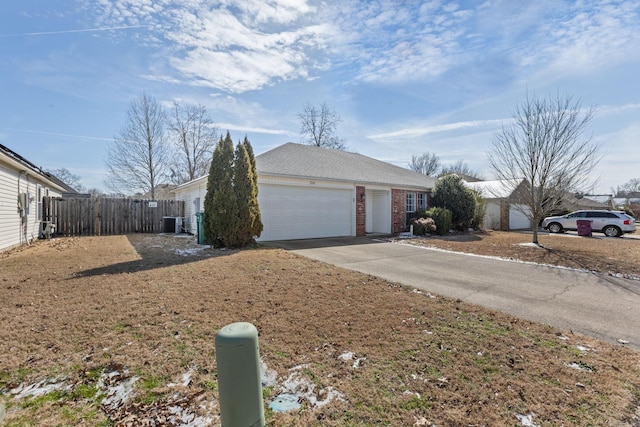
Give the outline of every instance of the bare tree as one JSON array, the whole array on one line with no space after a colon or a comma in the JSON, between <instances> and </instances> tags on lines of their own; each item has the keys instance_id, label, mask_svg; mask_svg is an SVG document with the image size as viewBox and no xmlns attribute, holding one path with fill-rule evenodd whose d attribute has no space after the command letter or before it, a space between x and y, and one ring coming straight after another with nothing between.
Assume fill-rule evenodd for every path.
<instances>
[{"instance_id":1,"label":"bare tree","mask_svg":"<svg viewBox=\"0 0 640 427\"><path fill-rule=\"evenodd\" d=\"M133 100L127 113L126 122L107 149L105 164L107 168L107 178L105 182L108 188L117 193L138 191L151 194L151 198L155 200L155 187L166 179L169 163L169 147L165 133L166 115L158 102L152 97L144 93L140 97Z\"/></svg>"},{"instance_id":2,"label":"bare tree","mask_svg":"<svg viewBox=\"0 0 640 427\"><path fill-rule=\"evenodd\" d=\"M493 145L488 157L491 166L497 178L513 185L512 191L525 180L524 187L514 195L514 205L520 204L527 207L521 211L531 220L533 229L533 243L538 244L538 223L551 211L558 206L566 195L582 191L589 183L589 175L600 159L599 146L591 142L591 138L584 135L586 129L593 116L593 109L583 110L580 101L574 101L571 96L564 97L559 96L542 99L527 96L526 100L516 108L511 125L503 127L494 137Z\"/></svg>"},{"instance_id":3,"label":"bare tree","mask_svg":"<svg viewBox=\"0 0 640 427\"><path fill-rule=\"evenodd\" d=\"M306 139L308 144L311 145L341 150L345 150L346 146L343 140L336 135L337 125L342 121L335 111L329 108L326 103L322 103L319 108L308 103L304 107L303 113L297 114L301 124L300 133Z\"/></svg>"},{"instance_id":4,"label":"bare tree","mask_svg":"<svg viewBox=\"0 0 640 427\"><path fill-rule=\"evenodd\" d=\"M640 177L631 179L620 187L621 193L624 194L622 197L628 197L626 198L635 197L640 197Z\"/></svg>"},{"instance_id":5,"label":"bare tree","mask_svg":"<svg viewBox=\"0 0 640 427\"><path fill-rule=\"evenodd\" d=\"M208 173L214 147L219 137L218 131L209 115L205 106L192 104L182 104L174 102L172 113L169 123L169 137L175 147L176 151L171 170L171 178L174 183L179 184L204 176Z\"/></svg>"},{"instance_id":6,"label":"bare tree","mask_svg":"<svg viewBox=\"0 0 640 427\"><path fill-rule=\"evenodd\" d=\"M440 168L440 158L434 153L427 152L420 155L413 155L410 163L409 164L409 168L414 171L428 176L433 176L437 175Z\"/></svg>"},{"instance_id":7,"label":"bare tree","mask_svg":"<svg viewBox=\"0 0 640 427\"><path fill-rule=\"evenodd\" d=\"M62 167L54 170L48 171L60 180L78 192L83 192L85 189L80 180L81 180L80 176L76 175L72 173L66 168Z\"/></svg>"},{"instance_id":8,"label":"bare tree","mask_svg":"<svg viewBox=\"0 0 640 427\"><path fill-rule=\"evenodd\" d=\"M440 177L451 174L456 174L460 176L464 179L468 179L483 180L483 177L477 172L472 169L462 160L458 160L457 162L451 165L447 166L443 166L440 171L439 176Z\"/></svg>"}]
</instances>

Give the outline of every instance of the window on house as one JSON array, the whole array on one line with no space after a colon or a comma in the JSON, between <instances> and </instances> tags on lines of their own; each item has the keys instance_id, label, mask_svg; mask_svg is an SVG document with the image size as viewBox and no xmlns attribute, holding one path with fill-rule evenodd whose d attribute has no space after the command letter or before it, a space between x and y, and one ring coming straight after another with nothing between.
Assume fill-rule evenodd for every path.
<instances>
[{"instance_id":1,"label":"window on house","mask_svg":"<svg viewBox=\"0 0 640 427\"><path fill-rule=\"evenodd\" d=\"M427 197L426 193L418 193L417 196L417 201L418 209L422 210L426 210L427 208Z\"/></svg>"},{"instance_id":2,"label":"window on house","mask_svg":"<svg viewBox=\"0 0 640 427\"><path fill-rule=\"evenodd\" d=\"M415 193L411 192L407 192L406 195L406 211L407 213L411 213L416 211L415 197Z\"/></svg>"},{"instance_id":3,"label":"window on house","mask_svg":"<svg viewBox=\"0 0 640 427\"><path fill-rule=\"evenodd\" d=\"M200 212L200 197L196 197L193 201L194 205L194 212L196 213Z\"/></svg>"},{"instance_id":4,"label":"window on house","mask_svg":"<svg viewBox=\"0 0 640 427\"><path fill-rule=\"evenodd\" d=\"M39 185L37 185L36 195L37 199L37 219L39 220L43 220L43 200L42 187Z\"/></svg>"}]
</instances>

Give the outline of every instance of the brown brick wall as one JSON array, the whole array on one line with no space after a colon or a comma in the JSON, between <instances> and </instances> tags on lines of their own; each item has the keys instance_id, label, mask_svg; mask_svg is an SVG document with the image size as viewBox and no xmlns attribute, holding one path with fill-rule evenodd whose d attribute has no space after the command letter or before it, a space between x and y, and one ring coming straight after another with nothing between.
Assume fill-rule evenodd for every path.
<instances>
[{"instance_id":1,"label":"brown brick wall","mask_svg":"<svg viewBox=\"0 0 640 427\"><path fill-rule=\"evenodd\" d=\"M366 202L362 195L365 194L365 186L356 186L356 236L366 236Z\"/></svg>"},{"instance_id":2,"label":"brown brick wall","mask_svg":"<svg viewBox=\"0 0 640 427\"><path fill-rule=\"evenodd\" d=\"M500 230L503 231L509 231L509 216L510 204L503 200L500 203Z\"/></svg>"},{"instance_id":3,"label":"brown brick wall","mask_svg":"<svg viewBox=\"0 0 640 427\"><path fill-rule=\"evenodd\" d=\"M406 191L404 190L392 189L392 233L397 233L402 232L406 230Z\"/></svg>"}]
</instances>

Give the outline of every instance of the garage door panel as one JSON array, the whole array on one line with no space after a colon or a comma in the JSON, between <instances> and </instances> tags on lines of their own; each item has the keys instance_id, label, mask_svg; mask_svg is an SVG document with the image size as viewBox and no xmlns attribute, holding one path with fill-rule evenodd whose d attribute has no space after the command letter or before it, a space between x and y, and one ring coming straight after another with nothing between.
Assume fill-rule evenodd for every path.
<instances>
[{"instance_id":1,"label":"garage door panel","mask_svg":"<svg viewBox=\"0 0 640 427\"><path fill-rule=\"evenodd\" d=\"M276 185L261 185L259 192L259 201L264 228L260 241L343 236L352 235L352 189L340 189L299 187Z\"/></svg>"},{"instance_id":2,"label":"garage door panel","mask_svg":"<svg viewBox=\"0 0 640 427\"><path fill-rule=\"evenodd\" d=\"M531 228L531 222L527 215L522 212L528 212L530 211L528 207L523 205L513 205L509 211L509 229L524 229Z\"/></svg>"}]
</instances>

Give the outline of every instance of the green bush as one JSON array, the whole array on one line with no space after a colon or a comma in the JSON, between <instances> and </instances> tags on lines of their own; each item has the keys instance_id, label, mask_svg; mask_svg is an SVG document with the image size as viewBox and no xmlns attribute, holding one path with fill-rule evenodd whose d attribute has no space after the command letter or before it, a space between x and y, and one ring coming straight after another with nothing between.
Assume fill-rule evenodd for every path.
<instances>
[{"instance_id":1,"label":"green bush","mask_svg":"<svg viewBox=\"0 0 640 427\"><path fill-rule=\"evenodd\" d=\"M421 212L420 216L424 218L431 218L435 223L435 228L434 232L439 235L446 235L449 231L451 227L452 221L451 222L452 215L450 210L443 208L434 207L425 212Z\"/></svg>"},{"instance_id":2,"label":"green bush","mask_svg":"<svg viewBox=\"0 0 640 427\"><path fill-rule=\"evenodd\" d=\"M473 219L476 213L476 198L473 192L465 186L461 177L455 174L450 174L442 177L437 180L432 194L432 202L433 206L449 209L452 215L452 223L455 228L461 230L465 230L472 225Z\"/></svg>"},{"instance_id":3,"label":"green bush","mask_svg":"<svg viewBox=\"0 0 640 427\"><path fill-rule=\"evenodd\" d=\"M485 214L486 210L486 200L482 196L479 191L473 190L472 191L476 200L476 206L474 216L472 220L472 224L473 228L478 229L482 229L484 225Z\"/></svg>"}]
</instances>

